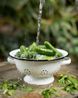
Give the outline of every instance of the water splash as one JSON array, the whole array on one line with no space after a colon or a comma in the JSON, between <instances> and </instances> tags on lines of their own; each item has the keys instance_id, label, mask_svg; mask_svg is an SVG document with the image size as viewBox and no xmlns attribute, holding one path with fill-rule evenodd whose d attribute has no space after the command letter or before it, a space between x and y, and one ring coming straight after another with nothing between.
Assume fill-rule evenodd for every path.
<instances>
[{"instance_id":1,"label":"water splash","mask_svg":"<svg viewBox=\"0 0 78 98\"><path fill-rule=\"evenodd\" d=\"M39 42L39 38L40 32L41 24L42 12L43 6L45 2L45 0L40 0L39 8L39 12L38 21L38 27L37 34L36 41L37 45Z\"/></svg>"}]
</instances>

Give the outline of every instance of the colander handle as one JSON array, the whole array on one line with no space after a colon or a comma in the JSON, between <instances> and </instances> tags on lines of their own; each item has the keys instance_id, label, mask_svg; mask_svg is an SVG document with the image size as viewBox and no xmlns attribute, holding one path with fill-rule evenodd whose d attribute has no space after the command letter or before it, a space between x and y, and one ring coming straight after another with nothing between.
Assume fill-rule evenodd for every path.
<instances>
[{"instance_id":1,"label":"colander handle","mask_svg":"<svg viewBox=\"0 0 78 98\"><path fill-rule=\"evenodd\" d=\"M66 57L61 61L61 65L66 65L71 63L71 58L70 57Z\"/></svg>"},{"instance_id":2,"label":"colander handle","mask_svg":"<svg viewBox=\"0 0 78 98\"><path fill-rule=\"evenodd\" d=\"M13 58L9 56L7 59L7 61L11 64L15 64L15 62Z\"/></svg>"}]
</instances>

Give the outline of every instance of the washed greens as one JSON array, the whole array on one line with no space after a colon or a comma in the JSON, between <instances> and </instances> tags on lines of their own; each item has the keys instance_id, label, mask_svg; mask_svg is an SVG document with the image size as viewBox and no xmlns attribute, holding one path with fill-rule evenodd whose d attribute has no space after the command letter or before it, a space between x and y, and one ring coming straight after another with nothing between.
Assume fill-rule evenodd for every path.
<instances>
[{"instance_id":1,"label":"washed greens","mask_svg":"<svg viewBox=\"0 0 78 98\"><path fill-rule=\"evenodd\" d=\"M22 91L29 92L33 91L34 90L30 87L28 87L22 83L21 84L19 80L11 80L13 81L5 80L7 81L2 81L4 82L0 83L0 90L1 90L3 94L5 94L9 96L12 96L15 92L17 89Z\"/></svg>"},{"instance_id":2,"label":"washed greens","mask_svg":"<svg viewBox=\"0 0 78 98\"><path fill-rule=\"evenodd\" d=\"M57 92L56 88L50 88L42 91L42 96L43 94L44 98L51 98L53 96L57 96Z\"/></svg>"},{"instance_id":3,"label":"washed greens","mask_svg":"<svg viewBox=\"0 0 78 98\"><path fill-rule=\"evenodd\" d=\"M45 41L43 45L38 45L34 42L28 47L23 46L23 44L20 48L20 52L19 50L16 54L16 57L21 58L31 59L38 60L51 60L55 58L61 57L62 55L55 47L54 49L54 45L53 47L48 41Z\"/></svg>"},{"instance_id":4,"label":"washed greens","mask_svg":"<svg viewBox=\"0 0 78 98\"><path fill-rule=\"evenodd\" d=\"M63 91L64 89L67 93L68 92L72 94L76 92L77 90L78 92L78 80L75 76L69 75L60 75L58 82L59 82L62 87L63 85Z\"/></svg>"},{"instance_id":5,"label":"washed greens","mask_svg":"<svg viewBox=\"0 0 78 98\"><path fill-rule=\"evenodd\" d=\"M62 74L64 75L59 75L57 78L57 82L56 80L57 86L55 86L55 85L49 88L42 91L41 94L42 94L44 98L51 98L53 95L53 97L56 96L60 96L59 92L62 90L68 92L66 93L75 94L75 92L78 92L78 80L75 76L69 75ZM10 96L14 94L16 90L18 90L28 93L28 92L32 92L33 90L34 89L30 87L25 85L25 84L18 80L12 80L10 81L9 79L8 81L4 81L1 83L0 84L0 92L1 90L3 94L6 94ZM58 89L58 87L60 84L60 89Z\"/></svg>"},{"instance_id":6,"label":"washed greens","mask_svg":"<svg viewBox=\"0 0 78 98\"><path fill-rule=\"evenodd\" d=\"M75 94L77 91L78 93L78 81L77 77L72 75L68 75L62 74L63 75L59 75L57 80L56 83L58 84L57 87L55 87L57 86L54 86L48 89L43 90L42 93L43 97L45 98L49 98L53 97L54 98L54 95L56 97L60 96L59 93L60 91L61 93L61 90L68 92L66 93ZM57 88L59 85L60 85L60 89L57 89ZM58 90L59 90L59 91L58 92Z\"/></svg>"}]
</instances>

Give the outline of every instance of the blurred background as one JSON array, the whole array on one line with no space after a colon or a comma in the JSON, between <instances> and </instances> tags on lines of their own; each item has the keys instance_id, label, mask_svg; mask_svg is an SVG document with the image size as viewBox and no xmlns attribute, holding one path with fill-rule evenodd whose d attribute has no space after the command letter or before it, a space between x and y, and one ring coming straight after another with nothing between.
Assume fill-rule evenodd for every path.
<instances>
[{"instance_id":1,"label":"blurred background","mask_svg":"<svg viewBox=\"0 0 78 98\"><path fill-rule=\"evenodd\" d=\"M27 46L33 42L34 41L36 41L37 29L37 23L39 7L39 0L0 0L0 61L6 60L7 57L9 52L10 51L17 48L21 45L25 45ZM55 46L66 50L68 51L70 55L76 59L78 59L78 0L45 0L45 4L44 5L42 18L41 25L41 33L39 39L40 39L40 43L42 43L46 40L50 42Z\"/></svg>"}]
</instances>

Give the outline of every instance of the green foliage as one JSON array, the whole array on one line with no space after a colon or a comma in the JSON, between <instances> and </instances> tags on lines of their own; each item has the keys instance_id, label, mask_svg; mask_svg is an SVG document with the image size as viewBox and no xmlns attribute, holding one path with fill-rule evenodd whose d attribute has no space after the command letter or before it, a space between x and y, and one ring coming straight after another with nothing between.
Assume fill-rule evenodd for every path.
<instances>
[{"instance_id":1,"label":"green foliage","mask_svg":"<svg viewBox=\"0 0 78 98\"><path fill-rule=\"evenodd\" d=\"M57 46L69 51L69 53L78 57L78 33L77 24L76 24L78 21L78 12L76 8L77 7L76 2L75 4L73 0L67 0L70 2L70 6L69 3L67 3L65 5L65 0L46 0L45 4L44 5L42 18L41 29L40 42L44 42L42 41L47 40L53 43L57 43ZM20 32L21 34L16 35L17 37L13 39L16 40L17 38L17 42L16 46L14 46L14 48L16 47L17 48L19 44L28 44L36 40L35 36L36 38L37 26L37 18L38 14L39 0L12 0L6 1L8 0L2 0L0 3L0 13L2 17L1 16L1 21L0 25L8 24L8 23L13 25L13 27L17 28L22 32ZM1 50L1 52L5 54L3 51L4 51L5 50L6 53L6 48L7 44L6 45L6 46L3 44L0 50ZM8 45L11 47L9 43ZM13 30L12 33L14 32ZM4 48L4 50L2 49ZM24 32L26 33L23 33Z\"/></svg>"},{"instance_id":2,"label":"green foliage","mask_svg":"<svg viewBox=\"0 0 78 98\"><path fill-rule=\"evenodd\" d=\"M8 6L13 8L14 9L19 10L29 1L27 0L1 0L3 1L0 0L0 5L3 6Z\"/></svg>"}]
</instances>

